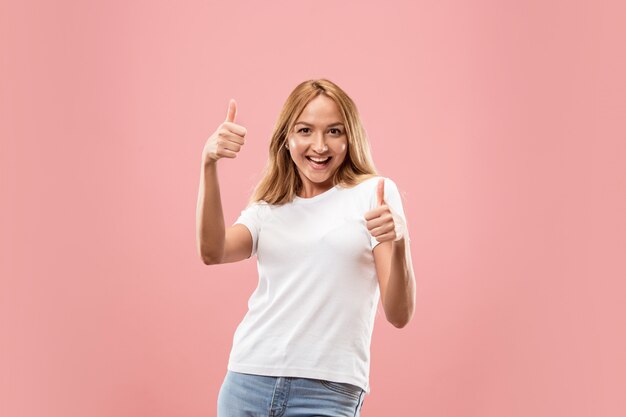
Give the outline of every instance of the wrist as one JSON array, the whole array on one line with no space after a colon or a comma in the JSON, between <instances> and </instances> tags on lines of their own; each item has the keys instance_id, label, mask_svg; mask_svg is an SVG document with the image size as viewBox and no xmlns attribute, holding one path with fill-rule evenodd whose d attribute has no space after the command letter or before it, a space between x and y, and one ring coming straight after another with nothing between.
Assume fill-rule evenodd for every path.
<instances>
[{"instance_id":1,"label":"wrist","mask_svg":"<svg viewBox=\"0 0 626 417\"><path fill-rule=\"evenodd\" d=\"M202 160L202 164L204 168L207 168L212 167L217 165L217 160L209 157L204 157Z\"/></svg>"}]
</instances>

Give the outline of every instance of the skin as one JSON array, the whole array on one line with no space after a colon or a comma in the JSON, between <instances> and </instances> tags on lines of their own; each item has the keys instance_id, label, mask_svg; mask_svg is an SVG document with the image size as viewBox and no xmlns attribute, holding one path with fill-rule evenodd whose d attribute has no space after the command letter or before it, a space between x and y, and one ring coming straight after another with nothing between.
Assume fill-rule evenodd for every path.
<instances>
[{"instance_id":1,"label":"skin","mask_svg":"<svg viewBox=\"0 0 626 417\"><path fill-rule=\"evenodd\" d=\"M249 258L252 247L252 237L248 229L240 223L225 229L217 173L217 163L221 158L234 159L245 143L246 129L235 122L237 109L235 101L231 99L226 119L208 139L203 152L197 210L197 229L198 251L204 263L208 265L235 262ZM415 284L406 226L403 220L384 201L384 180L381 179L376 190L378 206L364 215L368 232L380 242L373 251L382 302L387 320L398 329L404 327L412 318L415 302ZM301 197L310 198L332 188L332 174L341 164L345 158L347 147L347 138L342 126L330 126L334 123L343 121L335 102L324 96L319 96L310 102L297 121L310 123L311 125L297 124L289 139L290 153L304 184ZM305 155L333 156L326 170L313 170L308 164Z\"/></svg>"},{"instance_id":2,"label":"skin","mask_svg":"<svg viewBox=\"0 0 626 417\"><path fill-rule=\"evenodd\" d=\"M381 299L387 320L398 329L407 325L414 314L415 300L415 280L412 263L410 247L405 239L408 239L408 230L403 219L388 206L384 199L384 178L378 182L377 195L378 206L364 214L368 231L380 242L373 250L379 285Z\"/></svg>"},{"instance_id":3,"label":"skin","mask_svg":"<svg viewBox=\"0 0 626 417\"><path fill-rule=\"evenodd\" d=\"M346 156L348 143L342 116L336 103L324 95L319 95L308 103L296 121L294 128L288 138L289 151L304 185L298 196L305 198L311 198L328 190L334 186L332 182L332 175L342 164ZM313 169L305 156L320 157L331 157L329 164L322 170Z\"/></svg>"}]
</instances>

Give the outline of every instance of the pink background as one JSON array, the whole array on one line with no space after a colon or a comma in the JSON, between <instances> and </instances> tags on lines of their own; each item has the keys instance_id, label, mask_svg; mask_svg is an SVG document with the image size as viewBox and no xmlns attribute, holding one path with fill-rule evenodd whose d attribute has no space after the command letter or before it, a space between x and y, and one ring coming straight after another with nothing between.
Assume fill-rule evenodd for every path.
<instances>
[{"instance_id":1,"label":"pink background","mask_svg":"<svg viewBox=\"0 0 626 417\"><path fill-rule=\"evenodd\" d=\"M247 143L237 159L219 162L225 221L230 224L240 212L265 163L270 132L286 96L300 81L324 76L340 84L358 104L380 173L395 180L405 197L418 291L414 320L403 330L394 329L379 310L372 343L371 395L366 398L362 416L535 416L605 417L626 415L626 8L622 1L509 1L293 2L58 1L6 1L0 5L0 199L0 416L214 416L218 391L224 377L234 330L247 309L247 299L256 286L256 260L221 266L204 266L196 252L195 213L203 144L225 116L229 97L239 104L238 122L248 129Z\"/></svg>"}]
</instances>

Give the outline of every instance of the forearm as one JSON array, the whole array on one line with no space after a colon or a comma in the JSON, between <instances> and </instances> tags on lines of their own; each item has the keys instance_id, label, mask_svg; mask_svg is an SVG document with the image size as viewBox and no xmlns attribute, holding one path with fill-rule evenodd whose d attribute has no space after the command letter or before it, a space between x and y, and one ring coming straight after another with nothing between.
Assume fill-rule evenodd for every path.
<instances>
[{"instance_id":1,"label":"forearm","mask_svg":"<svg viewBox=\"0 0 626 417\"><path fill-rule=\"evenodd\" d=\"M203 162L202 165L196 215L197 237L197 245L199 254L205 263L212 263L220 260L224 252L225 232L224 220L219 187L217 171L217 162L213 162L207 163Z\"/></svg>"},{"instance_id":2,"label":"forearm","mask_svg":"<svg viewBox=\"0 0 626 417\"><path fill-rule=\"evenodd\" d=\"M410 320L414 313L415 301L415 280L413 269L409 244L405 243L405 237L392 243L392 253L390 269L390 274L386 290L384 304L387 308L386 315L389 321L397 327L404 327Z\"/></svg>"}]
</instances>

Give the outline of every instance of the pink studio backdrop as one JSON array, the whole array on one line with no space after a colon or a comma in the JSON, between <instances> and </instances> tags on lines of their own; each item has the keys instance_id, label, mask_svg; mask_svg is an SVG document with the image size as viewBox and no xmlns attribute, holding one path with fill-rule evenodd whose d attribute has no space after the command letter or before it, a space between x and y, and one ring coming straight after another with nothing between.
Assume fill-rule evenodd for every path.
<instances>
[{"instance_id":1,"label":"pink studio backdrop","mask_svg":"<svg viewBox=\"0 0 626 417\"><path fill-rule=\"evenodd\" d=\"M234 222L265 164L269 136L283 101L299 81L326 76L344 88L358 104L380 173L395 180L404 195L417 283L417 308L412 322L401 331L388 324L380 307L372 342L371 394L365 400L362 416L524 416L615 417L626 415L626 47L626 10L622 1L515 1L271 2L62 1L11 1L0 4L0 186L0 415L9 417L44 416L214 416L218 391L224 377L233 334L257 281L255 259L223 266L205 266L196 253L195 216L202 147L210 134L225 118L229 98L238 100L238 122L248 129L247 142L237 159L220 161L219 172L226 223Z\"/></svg>"}]
</instances>

